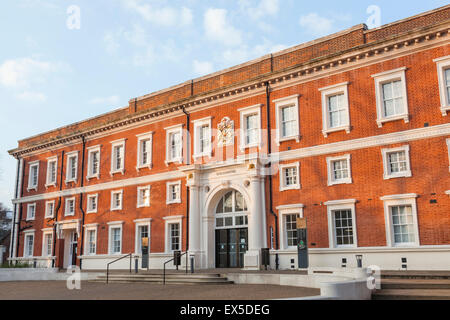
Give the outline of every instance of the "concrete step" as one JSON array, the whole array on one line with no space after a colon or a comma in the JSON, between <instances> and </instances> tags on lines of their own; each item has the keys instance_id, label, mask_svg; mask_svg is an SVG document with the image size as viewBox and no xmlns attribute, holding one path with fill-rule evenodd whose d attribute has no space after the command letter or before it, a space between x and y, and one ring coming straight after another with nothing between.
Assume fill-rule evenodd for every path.
<instances>
[{"instance_id":1,"label":"concrete step","mask_svg":"<svg viewBox=\"0 0 450 320\"><path fill-rule=\"evenodd\" d=\"M218 274L166 274L166 283L175 284L232 284L233 282L224 277L222 277ZM163 283L163 274L110 274L109 277L109 283ZM90 281L95 282L106 282L106 275L101 275Z\"/></svg>"},{"instance_id":2,"label":"concrete step","mask_svg":"<svg viewBox=\"0 0 450 320\"><path fill-rule=\"evenodd\" d=\"M166 274L166 278L195 278L210 279L214 279L221 278L221 274ZM109 278L116 277L125 277L146 278L159 278L163 277L163 274L145 274L123 273L119 274L115 273L117 274L109 274ZM106 274L104 274L97 277L103 278L101 277L106 278Z\"/></svg>"},{"instance_id":3,"label":"concrete step","mask_svg":"<svg viewBox=\"0 0 450 320\"><path fill-rule=\"evenodd\" d=\"M232 284L235 282L228 280L204 280L202 281L186 279L166 279L166 284L185 284L208 285L223 285ZM143 279L121 278L115 279L109 279L109 283L147 283L162 284L164 279ZM106 283L106 279L97 279L93 280L88 281L90 282L97 282Z\"/></svg>"},{"instance_id":4,"label":"concrete step","mask_svg":"<svg viewBox=\"0 0 450 320\"><path fill-rule=\"evenodd\" d=\"M381 284L382 289L450 289L450 280L444 279L382 279Z\"/></svg>"},{"instance_id":5,"label":"concrete step","mask_svg":"<svg viewBox=\"0 0 450 320\"><path fill-rule=\"evenodd\" d=\"M450 271L381 271L381 279L414 279L435 280L450 280Z\"/></svg>"},{"instance_id":6,"label":"concrete step","mask_svg":"<svg viewBox=\"0 0 450 320\"><path fill-rule=\"evenodd\" d=\"M372 300L450 300L450 290L446 289L385 289L375 292L372 296Z\"/></svg>"}]
</instances>

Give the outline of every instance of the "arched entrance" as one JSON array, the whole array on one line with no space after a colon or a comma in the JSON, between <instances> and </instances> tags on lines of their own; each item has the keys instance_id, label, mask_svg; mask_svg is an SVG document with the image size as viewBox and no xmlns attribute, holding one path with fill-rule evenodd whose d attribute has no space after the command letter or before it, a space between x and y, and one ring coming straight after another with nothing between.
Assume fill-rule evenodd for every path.
<instances>
[{"instance_id":1,"label":"arched entrance","mask_svg":"<svg viewBox=\"0 0 450 320\"><path fill-rule=\"evenodd\" d=\"M236 190L230 190L222 196L215 210L215 226L216 268L244 268L244 255L248 249L248 209L247 204L242 194Z\"/></svg>"}]
</instances>

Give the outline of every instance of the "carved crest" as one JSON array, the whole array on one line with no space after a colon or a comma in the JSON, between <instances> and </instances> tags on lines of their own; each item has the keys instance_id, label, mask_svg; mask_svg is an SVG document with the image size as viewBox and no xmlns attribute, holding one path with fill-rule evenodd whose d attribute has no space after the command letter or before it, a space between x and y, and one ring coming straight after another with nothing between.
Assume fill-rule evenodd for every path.
<instances>
[{"instance_id":1,"label":"carved crest","mask_svg":"<svg viewBox=\"0 0 450 320\"><path fill-rule=\"evenodd\" d=\"M222 146L233 145L234 143L234 121L227 117L224 117L220 123L218 125L218 131L217 136L218 146Z\"/></svg>"}]
</instances>

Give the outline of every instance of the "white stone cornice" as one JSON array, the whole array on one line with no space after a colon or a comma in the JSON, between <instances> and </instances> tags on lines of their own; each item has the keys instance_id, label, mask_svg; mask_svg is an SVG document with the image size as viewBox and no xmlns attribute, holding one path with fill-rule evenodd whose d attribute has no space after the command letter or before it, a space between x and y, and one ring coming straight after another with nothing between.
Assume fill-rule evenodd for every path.
<instances>
[{"instance_id":1,"label":"white stone cornice","mask_svg":"<svg viewBox=\"0 0 450 320\"><path fill-rule=\"evenodd\" d=\"M411 194L405 194L395 195L391 195L380 197L380 200L384 201L393 200L397 200L408 199L417 198L418 196L417 194L413 193Z\"/></svg>"},{"instance_id":2,"label":"white stone cornice","mask_svg":"<svg viewBox=\"0 0 450 320\"><path fill-rule=\"evenodd\" d=\"M324 203L327 206L331 206L345 204L354 204L358 201L355 199L348 199L344 200L338 200L328 201Z\"/></svg>"}]
</instances>

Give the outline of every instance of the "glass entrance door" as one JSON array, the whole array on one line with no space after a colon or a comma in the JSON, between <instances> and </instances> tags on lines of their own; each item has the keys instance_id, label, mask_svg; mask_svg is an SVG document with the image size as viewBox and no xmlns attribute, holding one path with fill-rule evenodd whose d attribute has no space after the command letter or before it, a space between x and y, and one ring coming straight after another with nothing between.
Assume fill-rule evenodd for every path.
<instances>
[{"instance_id":1,"label":"glass entrance door","mask_svg":"<svg viewBox=\"0 0 450 320\"><path fill-rule=\"evenodd\" d=\"M244 255L247 250L248 236L248 231L247 227L242 229L228 229L216 230L216 268L244 268Z\"/></svg>"}]
</instances>

